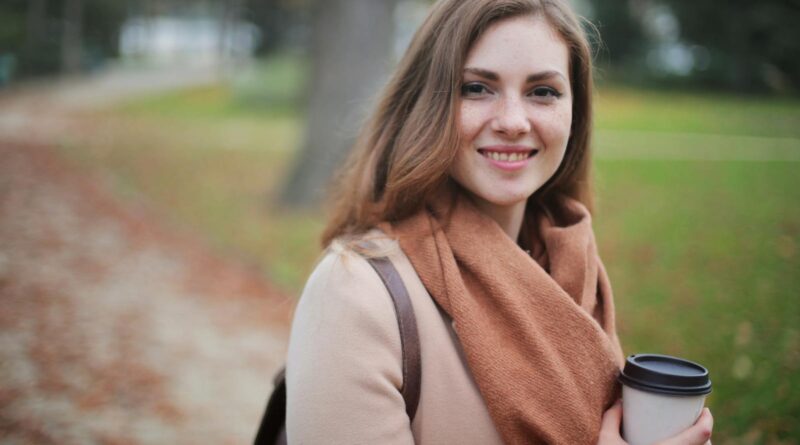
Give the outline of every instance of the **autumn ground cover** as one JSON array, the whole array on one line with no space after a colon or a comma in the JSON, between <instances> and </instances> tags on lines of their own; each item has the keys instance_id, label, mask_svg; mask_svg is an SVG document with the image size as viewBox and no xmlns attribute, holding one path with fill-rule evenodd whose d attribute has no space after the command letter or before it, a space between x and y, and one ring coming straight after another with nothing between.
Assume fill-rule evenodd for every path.
<instances>
[{"instance_id":1,"label":"autumn ground cover","mask_svg":"<svg viewBox=\"0 0 800 445\"><path fill-rule=\"evenodd\" d=\"M716 416L715 442L729 444L800 443L800 307L800 117L800 101L682 92L651 92L601 85L598 92L596 171L598 206L595 222L600 248L615 287L621 336L627 352L660 352L687 357L707 365L715 387L709 402ZM60 151L77 166L101 175L117 196L147 202L161 217L202 234L216 246L258 265L261 274L289 294L297 295L319 251L318 236L322 226L322 212L289 212L274 206L273 199L302 138L303 114L294 101L299 92L296 68L282 64L278 70L257 70L245 81L146 98L84 117L84 130L61 140Z\"/></svg>"}]
</instances>

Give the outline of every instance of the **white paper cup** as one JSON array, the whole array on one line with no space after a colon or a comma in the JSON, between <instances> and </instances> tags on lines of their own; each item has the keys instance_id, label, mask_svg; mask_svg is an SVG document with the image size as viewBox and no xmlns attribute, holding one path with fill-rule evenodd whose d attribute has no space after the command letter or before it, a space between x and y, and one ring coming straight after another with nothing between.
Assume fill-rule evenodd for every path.
<instances>
[{"instance_id":1,"label":"white paper cup","mask_svg":"<svg viewBox=\"0 0 800 445\"><path fill-rule=\"evenodd\" d=\"M699 364L675 357L653 354L637 354L628 357L623 371L619 379L623 386L623 438L631 445L650 445L678 434L695 423L703 408L706 396L711 390L711 383L707 370Z\"/></svg>"}]
</instances>

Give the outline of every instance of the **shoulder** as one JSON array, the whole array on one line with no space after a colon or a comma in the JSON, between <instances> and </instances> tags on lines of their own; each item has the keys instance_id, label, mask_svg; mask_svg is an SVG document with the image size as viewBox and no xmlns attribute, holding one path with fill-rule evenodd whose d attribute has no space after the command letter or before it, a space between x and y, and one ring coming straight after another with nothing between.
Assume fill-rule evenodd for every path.
<instances>
[{"instance_id":1,"label":"shoulder","mask_svg":"<svg viewBox=\"0 0 800 445\"><path fill-rule=\"evenodd\" d=\"M364 257L341 246L332 246L322 257L311 274L298 304L293 321L287 360L287 431L291 441L311 443L410 443L410 432L400 389L403 385L401 341L392 301L381 279ZM372 420L376 415L385 420L377 427Z\"/></svg>"},{"instance_id":2,"label":"shoulder","mask_svg":"<svg viewBox=\"0 0 800 445\"><path fill-rule=\"evenodd\" d=\"M289 360L298 359L303 356L326 355L328 350L340 350L337 354L355 353L353 345L368 345L385 350L380 356L386 360L399 362L401 354L400 339L394 307L390 296L380 277L365 257L340 243L334 243L325 252L310 275L296 308L291 331L289 350Z\"/></svg>"},{"instance_id":3,"label":"shoulder","mask_svg":"<svg viewBox=\"0 0 800 445\"><path fill-rule=\"evenodd\" d=\"M393 247L393 241L386 239L370 239L369 247L361 248L356 253L353 242L336 241L326 250L309 276L299 301L297 311L316 312L310 308L336 306L351 310L377 312L390 312L391 320L394 320L393 307L389 294L381 279L368 260L368 256L385 256ZM328 307L327 311L334 310Z\"/></svg>"}]
</instances>

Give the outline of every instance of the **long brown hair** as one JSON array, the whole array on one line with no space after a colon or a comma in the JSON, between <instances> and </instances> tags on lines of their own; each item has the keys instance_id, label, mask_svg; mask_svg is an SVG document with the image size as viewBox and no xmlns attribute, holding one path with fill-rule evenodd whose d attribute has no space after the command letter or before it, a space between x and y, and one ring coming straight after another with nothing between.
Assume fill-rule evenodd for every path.
<instances>
[{"instance_id":1,"label":"long brown hair","mask_svg":"<svg viewBox=\"0 0 800 445\"><path fill-rule=\"evenodd\" d=\"M501 20L524 15L541 15L565 41L570 53L570 79L573 97L571 133L564 159L553 177L531 197L547 208L556 196L565 195L578 199L591 209L592 199L590 184L590 141L592 110L592 66L590 48L580 22L566 0L441 0L436 3L416 34L380 97L376 110L363 127L350 157L338 176L331 200L332 212L322 238L323 246L340 236L360 234L382 221L396 221L417 213L448 179L448 172L460 145L457 123L463 68L469 49L489 26Z\"/></svg>"}]
</instances>

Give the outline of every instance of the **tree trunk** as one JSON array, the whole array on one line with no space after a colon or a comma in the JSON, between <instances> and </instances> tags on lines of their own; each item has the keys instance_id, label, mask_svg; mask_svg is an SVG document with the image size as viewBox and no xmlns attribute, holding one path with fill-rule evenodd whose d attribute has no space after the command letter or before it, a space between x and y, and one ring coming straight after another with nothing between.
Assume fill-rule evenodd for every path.
<instances>
[{"instance_id":1,"label":"tree trunk","mask_svg":"<svg viewBox=\"0 0 800 445\"><path fill-rule=\"evenodd\" d=\"M32 54L41 42L45 31L46 4L45 0L29 0L26 21L26 37L24 50L27 55Z\"/></svg>"},{"instance_id":2,"label":"tree trunk","mask_svg":"<svg viewBox=\"0 0 800 445\"><path fill-rule=\"evenodd\" d=\"M372 104L371 100L385 79L390 64L393 39L393 11L398 0L320 0L315 3L312 49L312 72L309 99L308 120L303 150L296 156L294 166L280 196L281 204L291 207L310 207L320 201L333 173L346 156L353 142L360 124Z\"/></svg>"},{"instance_id":3,"label":"tree trunk","mask_svg":"<svg viewBox=\"0 0 800 445\"><path fill-rule=\"evenodd\" d=\"M83 7L82 0L68 0L64 1L63 32L61 52L61 62L62 72L66 74L74 74L80 72L82 63L82 31Z\"/></svg>"}]
</instances>

